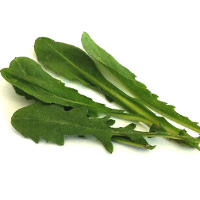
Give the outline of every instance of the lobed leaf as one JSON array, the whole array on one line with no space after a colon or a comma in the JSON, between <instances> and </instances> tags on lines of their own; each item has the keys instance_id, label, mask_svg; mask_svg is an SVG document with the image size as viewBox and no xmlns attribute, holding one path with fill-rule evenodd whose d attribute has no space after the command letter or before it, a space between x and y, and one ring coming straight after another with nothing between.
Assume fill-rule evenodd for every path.
<instances>
[{"instance_id":1,"label":"lobed leaf","mask_svg":"<svg viewBox=\"0 0 200 200\"><path fill-rule=\"evenodd\" d=\"M91 38L87 33L83 33L82 38L82 43L84 48L90 57L94 60L98 67L102 67L102 65L112 73L121 83L121 84L125 86L127 90L131 93L137 98L144 104L155 111L168 118L178 123L195 131L200 132L200 127L197 122L194 122L190 120L190 119L186 117L181 115L175 111L175 107L159 100L158 101L158 96L150 92L144 84L136 80L136 76L133 73L123 66L108 53L94 42Z\"/></svg>"},{"instance_id":2,"label":"lobed leaf","mask_svg":"<svg viewBox=\"0 0 200 200\"><path fill-rule=\"evenodd\" d=\"M83 107L77 108L72 109L66 112L63 107L58 105L46 105L38 102L31 105L23 108L15 112L12 118L11 122L14 128L18 131L25 137L29 138L38 143L40 139L60 145L63 145L65 136L81 136L92 135L103 144L107 151L112 152L113 150L113 146L111 142L112 137L116 135L124 135L130 139L141 147L151 149L152 147L146 141L143 136L136 133L131 133L132 125L124 128L110 128L110 124L106 122L110 119L108 117L102 118L89 118L87 109Z\"/></svg>"}]
</instances>

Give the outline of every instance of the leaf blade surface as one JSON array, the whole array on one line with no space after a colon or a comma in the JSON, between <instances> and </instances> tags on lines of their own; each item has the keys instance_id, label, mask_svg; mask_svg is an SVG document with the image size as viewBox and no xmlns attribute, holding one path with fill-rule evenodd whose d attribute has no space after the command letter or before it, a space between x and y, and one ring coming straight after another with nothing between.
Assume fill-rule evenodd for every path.
<instances>
[{"instance_id":1,"label":"leaf blade surface","mask_svg":"<svg viewBox=\"0 0 200 200\"><path fill-rule=\"evenodd\" d=\"M117 111L113 109L108 108L102 104L95 102L91 99L83 95L79 94L77 90L67 87L60 81L52 77L43 70L39 64L32 60L28 58L24 57L20 57L14 59L11 63L9 68L5 68L1 70L2 76L15 87L21 89L16 91L17 92L31 98L30 95L46 103L53 103L65 106L84 106L94 111L103 112L101 113L122 112L119 110Z\"/></svg>"},{"instance_id":2,"label":"leaf blade surface","mask_svg":"<svg viewBox=\"0 0 200 200\"><path fill-rule=\"evenodd\" d=\"M59 145L63 145L65 136L81 136L92 135L103 144L107 151L112 152L113 150L113 146L111 142L112 136L120 134L130 138L133 141L141 145L141 147L150 149L152 148L140 134L129 133L133 127L131 126L123 128L110 128L110 124L106 122L110 119L108 117L100 118L90 118L87 116L88 112L86 108L75 108L69 111L65 111L63 107L58 105L47 105L40 103L34 103L15 112L12 118L11 122L14 128L22 134L23 136L31 139L37 143L42 139L48 142L51 142Z\"/></svg>"}]
</instances>

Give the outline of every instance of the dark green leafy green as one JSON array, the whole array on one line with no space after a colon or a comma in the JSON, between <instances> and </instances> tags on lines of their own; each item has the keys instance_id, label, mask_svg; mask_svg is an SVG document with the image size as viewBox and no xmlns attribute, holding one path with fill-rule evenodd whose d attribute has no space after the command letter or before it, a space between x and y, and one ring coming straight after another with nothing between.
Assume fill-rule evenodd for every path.
<instances>
[{"instance_id":1,"label":"dark green leafy green","mask_svg":"<svg viewBox=\"0 0 200 200\"><path fill-rule=\"evenodd\" d=\"M138 133L133 131L134 125L130 125L126 127L122 128L112 128L109 126L115 122L108 119L110 117L98 118L93 117L91 118L88 117L88 110L84 107L75 108L68 111L65 111L63 107L58 105L51 105L39 103L34 103L15 112L12 118L11 122L14 128L21 133L24 137L29 138L38 143L40 139L60 145L63 145L64 143L65 136L81 136L92 135L103 144L107 151L112 152L113 150L113 146L111 142L112 137L117 136L120 138L123 138L119 136L124 136L128 138L131 144L132 145L148 149L154 148L146 142L142 135Z\"/></svg>"},{"instance_id":2,"label":"dark green leafy green","mask_svg":"<svg viewBox=\"0 0 200 200\"><path fill-rule=\"evenodd\" d=\"M87 134L93 136L103 144L107 151L112 152L113 148L111 141L117 142L147 149L152 149L155 147L148 144L145 137L162 137L174 140L181 144L185 144L199 149L200 138L194 138L188 135L186 131L177 128L168 122L165 118L156 116L148 107L152 108L165 116L178 121L182 120L182 124L194 130L200 128L196 123L191 121L187 118L175 112L174 107L158 100L156 95L152 94L144 85L135 79L135 75L121 65L110 55L102 49L91 39L87 33L84 33L82 39L83 45L89 56L79 48L66 44L54 41L48 38L38 38L35 43L35 50L38 60L46 67L52 71L69 79L78 81L83 84L104 94L109 101L115 101L131 113L125 113L124 111L109 108L102 104L95 102L91 99L83 95L79 94L77 90L67 87L60 81L52 77L42 69L40 65L31 59L24 57L16 58L11 62L10 67L1 70L1 74L6 80L12 84L17 94L24 96L27 99L33 99L38 102L23 108L15 112L12 118L11 123L23 136L31 139L37 143L42 139L48 142L63 145L66 136L77 136L86 138ZM127 87L131 87L130 92L134 94L136 98L131 97L119 89L101 74L99 67L106 68ZM143 132L134 130L136 125L132 123L125 127L115 128L110 127L116 122L110 116L133 121L138 121L147 124L150 128L149 132ZM101 118L97 117L100 112L107 116ZM163 109L159 108L163 105Z\"/></svg>"},{"instance_id":3,"label":"dark green leafy green","mask_svg":"<svg viewBox=\"0 0 200 200\"><path fill-rule=\"evenodd\" d=\"M158 101L158 96L150 92L144 84L136 80L136 76L133 73L123 66L108 53L94 42L91 38L87 33L83 33L82 38L82 43L84 48L88 54L95 62L97 66L101 68L103 64L103 66L112 73L112 75L116 77L121 83L121 84L125 86L127 90L137 98L144 104L155 111L168 118L178 123L195 131L200 132L200 127L197 122L193 122L188 118L184 116L181 115L175 111L175 107L159 100Z\"/></svg>"},{"instance_id":4,"label":"dark green leafy green","mask_svg":"<svg viewBox=\"0 0 200 200\"><path fill-rule=\"evenodd\" d=\"M71 45L66 44L54 41L48 38L38 38L35 42L34 46L38 61L43 64L43 66L49 69L55 73L63 76L68 79L77 80L86 85L96 89L104 92L108 96L113 99L121 105L122 105L128 110L134 113L137 111L143 113L143 117L145 115L151 116L150 121L155 117L153 113L138 102L128 96L104 78L97 68L93 61L89 57L87 54L80 49Z\"/></svg>"},{"instance_id":5,"label":"dark green leafy green","mask_svg":"<svg viewBox=\"0 0 200 200\"><path fill-rule=\"evenodd\" d=\"M100 90L106 95L133 114L137 113L138 114L147 120L151 122L151 124L155 124L158 126L162 126L166 130L172 134L175 135L179 134L180 130L170 124L163 118L158 117L141 103L138 99L132 98L127 95L112 84L106 79L103 76L97 68L94 62L90 59L88 55L80 49L76 47L64 43L56 42L48 38L41 37L37 39L34 46L35 52L37 56L38 61L46 67L55 73L65 77L66 78L80 81L83 84L88 85L94 89L98 91Z\"/></svg>"},{"instance_id":6,"label":"dark green leafy green","mask_svg":"<svg viewBox=\"0 0 200 200\"><path fill-rule=\"evenodd\" d=\"M14 59L11 63L9 68L2 69L1 73L4 78L13 85L15 90L17 94L25 96L26 99L37 99L43 102L48 103L53 103L65 106L85 106L89 108L90 114L105 113L103 114L109 113L117 117L122 118L128 118L134 121L140 121L145 123L151 126L152 122L137 114L126 114L122 112L124 111L112 109L106 107L102 104L95 102L91 99L85 96L78 93L78 91L68 87L65 87L63 83L57 79L53 78L43 70L39 64L32 60L28 58L24 57L20 57Z\"/></svg>"},{"instance_id":7,"label":"dark green leafy green","mask_svg":"<svg viewBox=\"0 0 200 200\"><path fill-rule=\"evenodd\" d=\"M121 111L108 108L102 104L94 102L93 100L83 95L79 94L77 90L67 87L60 81L52 77L44 71L42 69L40 65L34 61L28 58L24 57L20 57L14 59L11 63L9 68L5 68L1 70L1 73L4 78L14 86L15 90L18 94L23 95L29 99L33 97L42 101L46 103L53 103L65 106L82 106L86 107L92 111L96 111L102 113L120 112Z\"/></svg>"}]
</instances>

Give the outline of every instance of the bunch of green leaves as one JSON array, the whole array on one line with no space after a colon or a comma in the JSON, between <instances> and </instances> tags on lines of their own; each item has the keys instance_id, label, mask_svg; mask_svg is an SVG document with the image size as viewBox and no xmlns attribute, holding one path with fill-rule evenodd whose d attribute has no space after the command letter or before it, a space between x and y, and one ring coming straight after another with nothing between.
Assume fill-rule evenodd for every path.
<instances>
[{"instance_id":1,"label":"bunch of green leaves","mask_svg":"<svg viewBox=\"0 0 200 200\"><path fill-rule=\"evenodd\" d=\"M114 101L127 111L108 108L104 105L94 101L90 98L80 94L75 89L67 87L60 81L54 78L44 71L39 64L29 58L23 57L16 58L10 63L10 67L0 71L2 75L14 88L19 95L23 95L27 99L34 99L36 103L16 111L13 116L11 122L14 127L24 136L30 138L37 143L41 139L61 145L64 144L64 140L65 136L82 136L91 135L101 142L109 152L113 151L112 141L153 150L154 146L148 144L145 137L162 137L175 140L182 144L182 143L195 148L200 149L199 145L200 139L192 137L184 130L182 130L169 123L165 118L166 117L193 130L200 132L200 128L198 124L179 114L174 109L174 107L158 100L158 96L150 92L144 84L137 81L135 75L119 63L109 54L95 43L86 32L82 34L82 44L87 53L75 46L55 41L49 38L42 37L37 39L34 46L38 61L47 69L70 80L77 81L82 84L104 94L109 101ZM115 117L131 121L141 122L150 127L149 132L134 131L135 125L132 123L126 127L116 128L112 128L114 121L109 117ZM111 73L133 96L129 95L117 87L101 73L102 69ZM162 117L157 116L152 110L158 112ZM99 118L102 113L105 117Z\"/></svg>"},{"instance_id":2,"label":"bunch of green leaves","mask_svg":"<svg viewBox=\"0 0 200 200\"><path fill-rule=\"evenodd\" d=\"M53 72L71 80L75 80L95 90L103 93L110 99L111 99L127 110L128 113L136 114L148 121L147 125L157 127L157 130L165 131L171 136L188 138L188 140L193 140L192 146L198 147L199 138L193 138L184 130L179 129L168 122L164 117L160 117L150 110L149 108L153 109L153 106L149 106L141 99L146 99L146 102L151 102L151 104L156 106L155 111L160 110L159 113L164 112L163 116L172 116L169 118L177 122L181 121L183 125L184 125L198 131L199 126L195 123L175 112L172 106L168 105L165 103L161 102L155 97L156 95L150 93L143 84L135 80L135 75L133 74L127 69L121 65L110 55L97 45L94 42L87 33L83 33L82 40L83 46L88 54L87 54L79 48L71 45L55 41L49 38L38 38L35 42L35 51L39 62L45 67ZM106 68L128 88L128 87L137 92L137 97L129 96L114 85L107 79L102 74L99 69L102 67ZM128 116L122 116L127 119L131 118ZM190 145L191 145L191 142L185 141ZM130 82L134 82L134 85Z\"/></svg>"},{"instance_id":3,"label":"bunch of green leaves","mask_svg":"<svg viewBox=\"0 0 200 200\"><path fill-rule=\"evenodd\" d=\"M31 105L16 111L13 116L11 122L14 128L20 132L24 136L30 138L37 143L41 139L61 145L64 143L64 136L74 135L79 136L91 135L98 139L105 147L110 152L114 151L110 140L152 150L153 146L149 145L141 133L134 131L135 125L133 124L123 128L111 128L110 126L114 124L114 120L110 119L110 116L115 114L129 116L129 114L123 114L123 110L117 110L109 108L102 104L95 102L91 99L83 95L79 94L77 90L67 87L60 81L52 77L42 69L40 65L31 59L24 57L20 57L14 59L11 63L9 68L5 68L1 70L1 74L8 82L12 84L16 92L17 93L24 96L28 99L35 99L37 102ZM102 113L106 116L103 118L99 118L98 115ZM134 117L134 115L130 115L130 117Z\"/></svg>"}]
</instances>

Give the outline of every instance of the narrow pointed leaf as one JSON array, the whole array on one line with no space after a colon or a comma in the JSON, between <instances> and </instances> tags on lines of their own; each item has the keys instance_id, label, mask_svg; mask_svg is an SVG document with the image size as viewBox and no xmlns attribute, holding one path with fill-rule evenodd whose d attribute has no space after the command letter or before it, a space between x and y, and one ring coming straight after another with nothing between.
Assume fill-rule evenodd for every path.
<instances>
[{"instance_id":1,"label":"narrow pointed leaf","mask_svg":"<svg viewBox=\"0 0 200 200\"><path fill-rule=\"evenodd\" d=\"M131 93L143 103L150 108L164 116L178 123L195 131L200 132L200 127L197 122L194 122L190 120L190 119L186 117L181 115L175 111L175 107L159 100L158 101L158 96L150 92L144 84L136 80L136 76L133 73L123 66L108 53L94 42L87 33L83 33L82 38L82 43L84 48L89 55L90 56L94 59L96 64L100 67L102 66L102 65L112 73L121 83L121 84L125 86L127 90Z\"/></svg>"}]
</instances>

